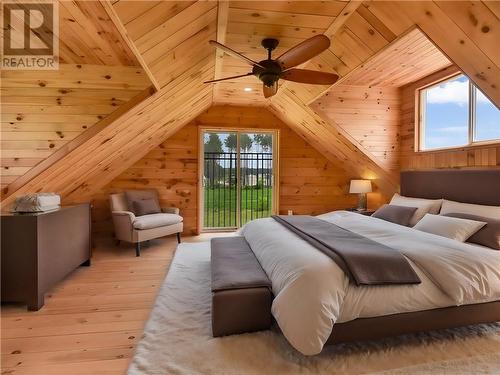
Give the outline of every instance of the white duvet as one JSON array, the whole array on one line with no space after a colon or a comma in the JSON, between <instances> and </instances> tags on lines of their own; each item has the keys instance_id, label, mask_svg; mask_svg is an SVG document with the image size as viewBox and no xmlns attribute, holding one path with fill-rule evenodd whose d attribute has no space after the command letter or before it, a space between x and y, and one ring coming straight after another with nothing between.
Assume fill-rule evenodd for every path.
<instances>
[{"instance_id":1,"label":"white duvet","mask_svg":"<svg viewBox=\"0 0 500 375\"><path fill-rule=\"evenodd\" d=\"M423 283L416 285L381 286L357 286L349 283L347 277L334 261L271 218L255 220L245 225L241 230L271 281L275 297L272 307L272 312L283 333L292 346L304 354L311 355L319 353L329 336L335 322L344 322L363 317L371 317L451 306L500 300L500 252L460 242L351 212L339 211L317 216L322 219L400 251L405 255Z\"/></svg>"}]
</instances>

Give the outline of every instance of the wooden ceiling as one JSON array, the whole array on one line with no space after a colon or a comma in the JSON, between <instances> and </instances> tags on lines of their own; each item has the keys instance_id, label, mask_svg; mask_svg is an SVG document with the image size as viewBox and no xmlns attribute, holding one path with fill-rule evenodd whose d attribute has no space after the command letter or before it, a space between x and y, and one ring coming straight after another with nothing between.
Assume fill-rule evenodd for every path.
<instances>
[{"instance_id":1,"label":"wooden ceiling","mask_svg":"<svg viewBox=\"0 0 500 375\"><path fill-rule=\"evenodd\" d=\"M123 39L116 26L109 17L100 1L58 1L59 15L59 29L55 31L59 36L59 63L66 64L115 65L123 65L138 66L139 64L135 56ZM19 1L21 8L23 7L22 1ZM19 22L25 23L24 19ZM3 31L0 31L3 37Z\"/></svg>"},{"instance_id":2,"label":"wooden ceiling","mask_svg":"<svg viewBox=\"0 0 500 375\"><path fill-rule=\"evenodd\" d=\"M219 5L219 19L224 20L218 27L225 31L220 37L220 41L255 61L267 59L267 52L261 45L262 39L271 37L279 40L279 45L273 52L273 57L277 57L295 45L312 36L324 33L349 3L344 1L232 1L223 6ZM214 102L219 103L266 105L267 101L262 94L262 83L255 77L252 76L223 82L214 86ZM218 67L215 74L216 78L228 77L246 73L252 70L248 64L224 54L218 56ZM249 87L252 91L243 91Z\"/></svg>"},{"instance_id":3,"label":"wooden ceiling","mask_svg":"<svg viewBox=\"0 0 500 375\"><path fill-rule=\"evenodd\" d=\"M235 103L249 105L265 105L332 160L363 176L375 176L388 193L397 186L397 178L359 142L333 121L325 121L309 105L326 93L330 87L284 83L275 97L265 101L260 93L261 85L252 78L205 86L202 81L212 78L247 72L249 67L230 57L216 52L207 42L211 39L216 39L256 60L266 56L259 43L263 37L276 37L281 40L276 55L310 36L322 33L330 37L332 44L328 50L304 65L308 68L338 73L345 80L354 79L356 72L363 73L363 64L390 50L392 43L411 29L417 26L496 103L500 103L500 60L497 46L500 8L495 2L397 1L393 2L315 1L241 1L198 2L178 1L105 1L98 3L76 2L68 3L69 11L82 28L62 35L64 44L74 51L78 43L72 39L78 39L92 50L97 46L105 52L112 40L120 40L119 45L127 45L158 91L152 96L117 119L95 136L31 181L20 192L48 189L62 192L73 200L83 199L99 188L213 103ZM108 26L110 19L115 26L116 38L108 39L108 46L98 36L104 22ZM88 63L103 64L105 56L93 56ZM80 58L90 59L89 54L77 53ZM255 89L248 93L242 90L247 86ZM428 52L428 44L423 43L422 48ZM75 16L85 14L85 20ZM61 55L66 61L76 61ZM386 83L397 85L388 78ZM94 6L94 10L80 11Z\"/></svg>"},{"instance_id":4,"label":"wooden ceiling","mask_svg":"<svg viewBox=\"0 0 500 375\"><path fill-rule=\"evenodd\" d=\"M144 67L150 72L159 89L167 85L188 68L195 74L211 78L213 74L215 53L213 47L209 46L208 40L216 38L217 2L171 1L149 1L139 2L119 1L114 3L112 11L117 15L117 21L122 23L125 30L141 58Z\"/></svg>"},{"instance_id":5,"label":"wooden ceiling","mask_svg":"<svg viewBox=\"0 0 500 375\"><path fill-rule=\"evenodd\" d=\"M127 65L138 66L139 64L135 56L129 48L106 12L102 4L97 1L59 1L60 23L60 63L77 64L108 65Z\"/></svg>"},{"instance_id":6,"label":"wooden ceiling","mask_svg":"<svg viewBox=\"0 0 500 375\"><path fill-rule=\"evenodd\" d=\"M376 55L343 80L336 85L374 86L383 87L387 86L394 87L401 87L407 84L418 80L452 64L447 57L426 37L420 29L415 28L400 37L381 53Z\"/></svg>"}]
</instances>

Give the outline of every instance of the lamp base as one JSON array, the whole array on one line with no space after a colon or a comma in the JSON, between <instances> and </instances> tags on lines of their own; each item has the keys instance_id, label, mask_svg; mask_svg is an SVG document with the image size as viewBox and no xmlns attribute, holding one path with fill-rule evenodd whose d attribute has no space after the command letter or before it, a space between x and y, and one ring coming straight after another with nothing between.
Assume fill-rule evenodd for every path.
<instances>
[{"instance_id":1,"label":"lamp base","mask_svg":"<svg viewBox=\"0 0 500 375\"><path fill-rule=\"evenodd\" d=\"M367 198L366 193L360 193L358 196L358 204L357 211L363 211L367 210Z\"/></svg>"}]
</instances>

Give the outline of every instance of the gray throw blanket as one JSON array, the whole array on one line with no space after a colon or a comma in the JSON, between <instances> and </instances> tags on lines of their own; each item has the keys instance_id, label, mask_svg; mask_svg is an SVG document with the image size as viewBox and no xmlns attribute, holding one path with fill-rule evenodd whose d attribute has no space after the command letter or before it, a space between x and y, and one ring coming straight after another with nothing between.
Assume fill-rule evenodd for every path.
<instances>
[{"instance_id":1,"label":"gray throw blanket","mask_svg":"<svg viewBox=\"0 0 500 375\"><path fill-rule=\"evenodd\" d=\"M338 265L356 285L416 284L421 282L419 278L407 260L399 251L347 230L328 222L311 216L301 215L294 216L272 216L274 219L335 261Z\"/></svg>"}]
</instances>

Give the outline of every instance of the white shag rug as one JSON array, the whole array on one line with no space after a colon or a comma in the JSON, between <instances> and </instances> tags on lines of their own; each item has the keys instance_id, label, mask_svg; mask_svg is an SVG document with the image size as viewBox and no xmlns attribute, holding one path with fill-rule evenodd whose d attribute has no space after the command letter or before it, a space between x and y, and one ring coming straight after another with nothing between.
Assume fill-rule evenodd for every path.
<instances>
[{"instance_id":1,"label":"white shag rug","mask_svg":"<svg viewBox=\"0 0 500 375\"><path fill-rule=\"evenodd\" d=\"M205 374L374 374L380 375L413 374L500 374L500 323L474 326L452 330L425 333L362 343L342 344L325 348L320 355L307 357L294 350L277 330L217 338L211 336L210 252L208 243L185 243L179 245L164 283L161 288L145 330L129 368L128 375Z\"/></svg>"}]
</instances>

